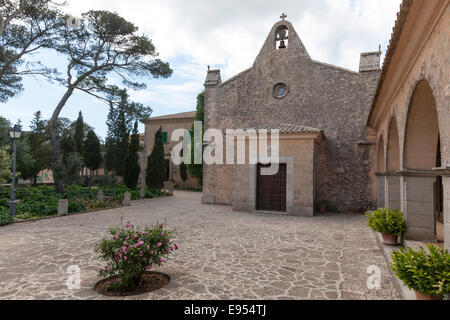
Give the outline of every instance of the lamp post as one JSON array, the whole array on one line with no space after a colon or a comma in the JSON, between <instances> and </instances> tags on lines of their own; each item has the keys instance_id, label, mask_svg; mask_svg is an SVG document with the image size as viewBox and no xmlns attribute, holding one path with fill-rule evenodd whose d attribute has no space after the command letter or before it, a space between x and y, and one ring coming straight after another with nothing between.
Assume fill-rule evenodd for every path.
<instances>
[{"instance_id":1,"label":"lamp post","mask_svg":"<svg viewBox=\"0 0 450 320\"><path fill-rule=\"evenodd\" d=\"M13 141L13 168L12 189L11 195L10 210L10 214L13 218L15 215L15 206L16 202L15 195L16 171L16 147L17 141L21 136L21 130L19 126L15 125L9 132L10 136Z\"/></svg>"}]
</instances>

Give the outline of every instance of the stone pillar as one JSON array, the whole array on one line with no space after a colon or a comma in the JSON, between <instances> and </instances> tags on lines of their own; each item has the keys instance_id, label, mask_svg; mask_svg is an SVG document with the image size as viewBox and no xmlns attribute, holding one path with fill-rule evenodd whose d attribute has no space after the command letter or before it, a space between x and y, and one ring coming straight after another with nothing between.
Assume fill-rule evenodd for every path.
<instances>
[{"instance_id":1,"label":"stone pillar","mask_svg":"<svg viewBox=\"0 0 450 320\"><path fill-rule=\"evenodd\" d=\"M123 206L130 206L131 204L131 196L130 192L127 191L124 195Z\"/></svg>"},{"instance_id":2,"label":"stone pillar","mask_svg":"<svg viewBox=\"0 0 450 320\"><path fill-rule=\"evenodd\" d=\"M164 191L168 196L172 196L174 195L173 191L174 193L174 187L172 182L168 181L167 181L165 182L164 183Z\"/></svg>"},{"instance_id":3,"label":"stone pillar","mask_svg":"<svg viewBox=\"0 0 450 320\"><path fill-rule=\"evenodd\" d=\"M377 207L378 209L387 207L386 206L385 197L385 183L386 177L384 176L377 176Z\"/></svg>"},{"instance_id":4,"label":"stone pillar","mask_svg":"<svg viewBox=\"0 0 450 320\"><path fill-rule=\"evenodd\" d=\"M444 234L445 248L450 251L450 177L446 176L448 177L443 177L443 182L444 190L443 188L444 196Z\"/></svg>"},{"instance_id":5,"label":"stone pillar","mask_svg":"<svg viewBox=\"0 0 450 320\"><path fill-rule=\"evenodd\" d=\"M400 176L389 176L385 179L387 179L387 197L386 202L387 208L392 209L401 209L400 184Z\"/></svg>"},{"instance_id":6,"label":"stone pillar","mask_svg":"<svg viewBox=\"0 0 450 320\"><path fill-rule=\"evenodd\" d=\"M60 199L58 203L58 216L63 216L68 214L68 200L66 199Z\"/></svg>"},{"instance_id":7,"label":"stone pillar","mask_svg":"<svg viewBox=\"0 0 450 320\"><path fill-rule=\"evenodd\" d=\"M146 195L146 191L144 187L141 187L139 195L140 195L140 199L144 199Z\"/></svg>"},{"instance_id":8,"label":"stone pillar","mask_svg":"<svg viewBox=\"0 0 450 320\"><path fill-rule=\"evenodd\" d=\"M405 177L405 213L408 229L405 236L406 240L426 241L435 242L437 239L436 233L435 202L435 192L434 190L436 179L435 177Z\"/></svg>"},{"instance_id":9,"label":"stone pillar","mask_svg":"<svg viewBox=\"0 0 450 320\"><path fill-rule=\"evenodd\" d=\"M405 176L401 176L400 178L400 182L401 206L401 210L404 214L406 219L406 198L406 178Z\"/></svg>"},{"instance_id":10,"label":"stone pillar","mask_svg":"<svg viewBox=\"0 0 450 320\"><path fill-rule=\"evenodd\" d=\"M216 196L212 195L202 195L201 202L203 204L207 204L212 205L216 204Z\"/></svg>"},{"instance_id":11,"label":"stone pillar","mask_svg":"<svg viewBox=\"0 0 450 320\"><path fill-rule=\"evenodd\" d=\"M102 190L99 190L97 194L97 200L103 202L104 200L104 194Z\"/></svg>"}]
</instances>

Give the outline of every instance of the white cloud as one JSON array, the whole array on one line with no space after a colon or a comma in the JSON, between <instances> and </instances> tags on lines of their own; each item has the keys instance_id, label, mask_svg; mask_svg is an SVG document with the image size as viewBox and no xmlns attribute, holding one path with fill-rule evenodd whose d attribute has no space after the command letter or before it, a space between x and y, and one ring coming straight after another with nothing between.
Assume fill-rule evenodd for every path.
<instances>
[{"instance_id":1,"label":"white cloud","mask_svg":"<svg viewBox=\"0 0 450 320\"><path fill-rule=\"evenodd\" d=\"M203 88L207 65L222 68L222 79L225 80L251 66L263 44L273 24L278 21L281 13L286 13L313 59L358 71L360 52L377 50L380 43L386 49L401 0L284 0L280 1L258 0L228 0L224 1L204 0L68 0L69 4L64 10L74 15L78 15L89 10L105 10L114 11L135 24L152 39L158 50L162 59L171 63L174 73L171 79L150 81L148 89L137 92L130 92L132 99L153 107L155 115L194 110L197 95ZM25 93L21 96L11 100L7 108L2 107L1 113L14 121L20 116L26 125L36 110L41 109L46 117L50 116L63 88L49 85L43 81L38 84L28 79ZM103 104L84 94L77 94L67 104L62 115L74 118L81 108L86 115L86 120L95 127L100 135L105 136L106 132L105 124L107 109ZM50 65L56 59L52 56L41 61Z\"/></svg>"},{"instance_id":2,"label":"white cloud","mask_svg":"<svg viewBox=\"0 0 450 320\"><path fill-rule=\"evenodd\" d=\"M271 27L278 19L281 12L287 12L289 20L293 23L311 55L314 59L357 70L360 51L377 50L380 43L386 45L399 8L400 0L311 0L295 1L243 0L212 1L208 0L169 0L165 1L153 0L108 1L102 0L93 2L89 0L72 0L68 9L77 14L94 7L116 11L139 26L142 31L150 35L157 47L162 57L169 60L179 55L186 55L199 65L223 66L225 79L251 66Z\"/></svg>"}]
</instances>

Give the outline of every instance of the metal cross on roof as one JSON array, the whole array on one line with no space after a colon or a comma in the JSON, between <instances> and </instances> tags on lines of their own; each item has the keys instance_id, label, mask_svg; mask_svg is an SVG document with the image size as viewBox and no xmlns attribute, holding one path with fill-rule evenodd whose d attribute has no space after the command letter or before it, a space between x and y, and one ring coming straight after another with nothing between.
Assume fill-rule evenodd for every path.
<instances>
[{"instance_id":1,"label":"metal cross on roof","mask_svg":"<svg viewBox=\"0 0 450 320\"><path fill-rule=\"evenodd\" d=\"M279 17L283 20L284 20L288 17L287 16L285 13L281 13L283 14Z\"/></svg>"}]
</instances>

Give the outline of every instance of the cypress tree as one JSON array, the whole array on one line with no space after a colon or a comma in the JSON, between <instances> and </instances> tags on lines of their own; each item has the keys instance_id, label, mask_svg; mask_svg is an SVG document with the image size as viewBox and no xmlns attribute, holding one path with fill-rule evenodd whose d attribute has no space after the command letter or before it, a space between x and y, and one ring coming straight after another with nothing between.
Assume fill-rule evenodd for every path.
<instances>
[{"instance_id":1,"label":"cypress tree","mask_svg":"<svg viewBox=\"0 0 450 320\"><path fill-rule=\"evenodd\" d=\"M107 171L112 171L119 176L124 176L124 167L127 154L126 150L128 150L130 130L127 119L128 97L126 91L121 91L117 94L122 99L116 107L112 101L110 103L110 108L107 120L108 130L105 146L106 151L105 160L105 167Z\"/></svg>"},{"instance_id":2,"label":"cypress tree","mask_svg":"<svg viewBox=\"0 0 450 320\"><path fill-rule=\"evenodd\" d=\"M85 136L84 135L84 122L82 114L80 110L75 126L74 138L75 142L76 150L79 155L83 155L83 148Z\"/></svg>"},{"instance_id":3,"label":"cypress tree","mask_svg":"<svg viewBox=\"0 0 450 320\"><path fill-rule=\"evenodd\" d=\"M115 171L118 176L124 177L124 170L125 162L127 154L126 150L128 150L129 141L130 139L129 128L127 124L125 110L123 105L119 105L119 112L117 122L117 154L115 167Z\"/></svg>"},{"instance_id":4,"label":"cypress tree","mask_svg":"<svg viewBox=\"0 0 450 320\"><path fill-rule=\"evenodd\" d=\"M93 130L90 130L87 135L87 137L84 146L84 162L87 168L91 170L91 172L96 170L100 168L101 164L102 164L103 158L101 154L101 145L99 140L97 136Z\"/></svg>"},{"instance_id":5,"label":"cypress tree","mask_svg":"<svg viewBox=\"0 0 450 320\"><path fill-rule=\"evenodd\" d=\"M107 136L105 142L105 169L109 172L114 171L115 165L116 153L117 155L116 148L116 140L117 114L117 110L114 106L112 101L110 101L110 106L108 115L106 123L108 127Z\"/></svg>"},{"instance_id":6,"label":"cypress tree","mask_svg":"<svg viewBox=\"0 0 450 320\"><path fill-rule=\"evenodd\" d=\"M155 135L155 143L151 154L148 158L147 162L146 179L146 183L149 188L161 189L163 187L163 183L165 179L166 172L166 168L164 156L164 148L162 140L162 128L160 128Z\"/></svg>"},{"instance_id":7,"label":"cypress tree","mask_svg":"<svg viewBox=\"0 0 450 320\"><path fill-rule=\"evenodd\" d=\"M126 157L124 169L124 182L127 187L131 189L135 189L139 178L140 168L138 151L139 153L139 140L138 123L136 120L134 127L130 143L128 149L127 157Z\"/></svg>"},{"instance_id":8,"label":"cypress tree","mask_svg":"<svg viewBox=\"0 0 450 320\"><path fill-rule=\"evenodd\" d=\"M199 179L200 185L204 184L203 183L203 165L201 164L195 164L194 161L194 154L195 150L194 145L194 136L190 138L192 138L191 146L191 164L188 165L187 168L190 175ZM203 92L197 96L197 108L196 117L195 115L194 121L201 121L204 125L204 105L205 93ZM194 125L191 130L194 131ZM202 132L202 138L204 133L204 132ZM204 131L204 127L203 126L203 131ZM203 145L203 140L202 143Z\"/></svg>"},{"instance_id":9,"label":"cypress tree","mask_svg":"<svg viewBox=\"0 0 450 320\"><path fill-rule=\"evenodd\" d=\"M76 146L74 136L69 133L65 133L61 138L60 146L61 146L62 155L63 163L66 163L66 161L71 154L76 153Z\"/></svg>"},{"instance_id":10,"label":"cypress tree","mask_svg":"<svg viewBox=\"0 0 450 320\"><path fill-rule=\"evenodd\" d=\"M181 179L185 182L187 179L187 168L185 163L183 161L180 165L180 175Z\"/></svg>"}]
</instances>

